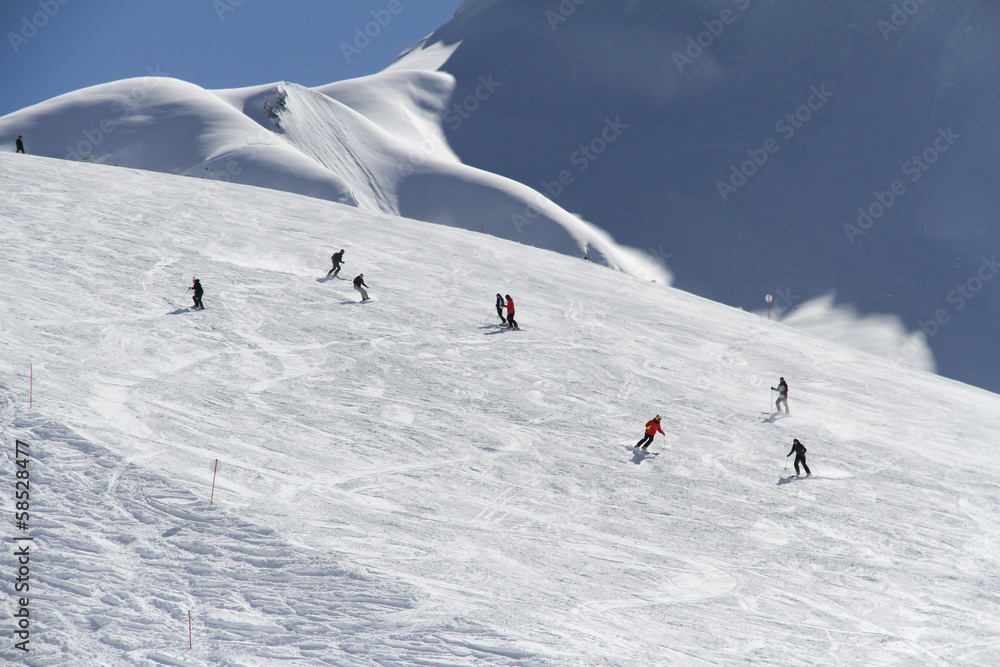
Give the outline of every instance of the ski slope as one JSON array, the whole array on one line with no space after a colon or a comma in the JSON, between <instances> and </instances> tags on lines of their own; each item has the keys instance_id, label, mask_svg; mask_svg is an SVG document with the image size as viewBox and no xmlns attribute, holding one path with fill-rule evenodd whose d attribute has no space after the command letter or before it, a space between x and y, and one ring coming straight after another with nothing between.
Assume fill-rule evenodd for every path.
<instances>
[{"instance_id":1,"label":"ski slope","mask_svg":"<svg viewBox=\"0 0 1000 667\"><path fill-rule=\"evenodd\" d=\"M31 443L31 654L16 651L10 631L0 635L0 657L33 665L647 666L652 665L996 665L1000 660L998 396L879 359L750 314L574 258L477 233L419 222L289 193L106 166L0 153L0 281L0 402L4 535L13 537L14 438ZM331 252L346 248L344 277L364 273L373 301L362 304L347 280L325 280ZM665 417L655 459L628 450L656 412ZM493 327L495 293L513 295L521 332ZM794 478L785 467L792 437L804 441L814 477ZM764 415L779 375L789 381L791 417ZM191 276L205 284L205 311L187 311ZM14 560L6 556L0 586L12 614Z\"/></svg>"},{"instance_id":2,"label":"ski slope","mask_svg":"<svg viewBox=\"0 0 1000 667\"><path fill-rule=\"evenodd\" d=\"M593 260L634 275L668 284L670 277L663 264L642 251L620 246L605 232L570 213L526 185L463 164L447 145L442 128L454 82L448 74L415 70L329 85L318 91L287 82L213 92L184 81L155 75L112 82L74 91L0 118L0 147L13 146L16 136L26 135L31 154L271 188L355 206L367 211L389 213L473 230ZM381 106L374 110L362 104L367 101ZM365 116L347 103L365 109Z\"/></svg>"}]
</instances>

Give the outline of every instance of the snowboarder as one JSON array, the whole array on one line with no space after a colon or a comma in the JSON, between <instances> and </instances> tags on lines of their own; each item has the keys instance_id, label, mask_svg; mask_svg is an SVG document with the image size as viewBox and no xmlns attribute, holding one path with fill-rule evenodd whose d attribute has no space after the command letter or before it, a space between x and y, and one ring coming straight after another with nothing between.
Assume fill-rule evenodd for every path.
<instances>
[{"instance_id":1,"label":"snowboarder","mask_svg":"<svg viewBox=\"0 0 1000 667\"><path fill-rule=\"evenodd\" d=\"M496 293L496 308L498 316L501 322L505 321L503 310L505 305L503 297L500 293Z\"/></svg>"},{"instance_id":2,"label":"snowboarder","mask_svg":"<svg viewBox=\"0 0 1000 667\"><path fill-rule=\"evenodd\" d=\"M193 299L193 309L204 309L202 302L203 288L199 280L194 276L192 286L187 289L194 290Z\"/></svg>"},{"instance_id":3,"label":"snowboarder","mask_svg":"<svg viewBox=\"0 0 1000 667\"><path fill-rule=\"evenodd\" d=\"M20 134L17 138L15 143L16 147L16 153L25 153L25 151L22 137Z\"/></svg>"},{"instance_id":4,"label":"snowboarder","mask_svg":"<svg viewBox=\"0 0 1000 667\"><path fill-rule=\"evenodd\" d=\"M515 309L514 302L509 294L505 295L507 315L506 319L509 329L519 329L517 322L514 319Z\"/></svg>"},{"instance_id":5,"label":"snowboarder","mask_svg":"<svg viewBox=\"0 0 1000 667\"><path fill-rule=\"evenodd\" d=\"M337 277L343 261L344 249L342 249L338 252L333 254L331 258L333 265L326 277Z\"/></svg>"},{"instance_id":6,"label":"snowboarder","mask_svg":"<svg viewBox=\"0 0 1000 667\"><path fill-rule=\"evenodd\" d=\"M362 301L367 301L369 298L367 293L364 288L368 287L365 283L363 279L363 273L357 276L353 281L354 289L360 293L362 297Z\"/></svg>"},{"instance_id":7,"label":"snowboarder","mask_svg":"<svg viewBox=\"0 0 1000 667\"><path fill-rule=\"evenodd\" d=\"M778 387L770 387L774 391L779 391L779 396L775 403L777 412L782 412L782 403L784 406L784 413L789 415L789 410L787 401L788 391L788 386L784 378L781 376Z\"/></svg>"},{"instance_id":8,"label":"snowboarder","mask_svg":"<svg viewBox=\"0 0 1000 667\"><path fill-rule=\"evenodd\" d=\"M664 435L660 424L661 416L657 415L645 424L645 436L633 447L636 448L647 449L649 444L652 442L657 432Z\"/></svg>"},{"instance_id":9,"label":"snowboarder","mask_svg":"<svg viewBox=\"0 0 1000 667\"><path fill-rule=\"evenodd\" d=\"M796 472L796 476L800 476L800 462L804 469L807 477L811 476L811 472L807 464L805 455L807 451L806 449L798 439L793 439L792 449L786 457L786 458L790 457L793 453L797 456L794 461L794 467Z\"/></svg>"}]
</instances>

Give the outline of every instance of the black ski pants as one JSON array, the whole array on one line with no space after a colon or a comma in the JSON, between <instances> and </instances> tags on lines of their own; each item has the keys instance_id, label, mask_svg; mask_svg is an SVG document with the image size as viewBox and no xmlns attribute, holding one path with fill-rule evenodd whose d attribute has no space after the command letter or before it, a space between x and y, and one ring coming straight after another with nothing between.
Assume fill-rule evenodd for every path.
<instances>
[{"instance_id":1,"label":"black ski pants","mask_svg":"<svg viewBox=\"0 0 1000 667\"><path fill-rule=\"evenodd\" d=\"M800 474L800 464L805 471L807 475L811 475L811 472L806 462L805 456L801 454L796 454L794 462L794 467L796 472L796 476Z\"/></svg>"},{"instance_id":2,"label":"black ski pants","mask_svg":"<svg viewBox=\"0 0 1000 667\"><path fill-rule=\"evenodd\" d=\"M651 444L656 434L646 434L635 446L636 448L640 447L644 448L648 448L649 444Z\"/></svg>"}]
</instances>

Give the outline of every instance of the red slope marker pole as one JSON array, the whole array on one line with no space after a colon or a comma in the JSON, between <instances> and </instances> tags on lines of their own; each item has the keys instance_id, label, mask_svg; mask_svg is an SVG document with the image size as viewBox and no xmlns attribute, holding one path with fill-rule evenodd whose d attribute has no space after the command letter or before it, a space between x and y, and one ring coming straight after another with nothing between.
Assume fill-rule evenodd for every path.
<instances>
[{"instance_id":1,"label":"red slope marker pole","mask_svg":"<svg viewBox=\"0 0 1000 667\"><path fill-rule=\"evenodd\" d=\"M218 465L218 459L216 459L214 467L213 476L212 490L210 500L210 507L214 501L214 488L216 480L217 469Z\"/></svg>"}]
</instances>

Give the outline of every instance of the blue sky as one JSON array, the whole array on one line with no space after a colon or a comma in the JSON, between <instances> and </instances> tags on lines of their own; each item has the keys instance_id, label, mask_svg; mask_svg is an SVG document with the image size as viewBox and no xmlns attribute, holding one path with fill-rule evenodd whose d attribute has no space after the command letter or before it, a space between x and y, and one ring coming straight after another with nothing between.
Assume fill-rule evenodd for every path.
<instances>
[{"instance_id":1,"label":"blue sky","mask_svg":"<svg viewBox=\"0 0 1000 667\"><path fill-rule=\"evenodd\" d=\"M313 86L364 75L383 69L398 53L449 20L462 0L187 0L0 0L0 28L4 37L0 47L1 115L86 86L158 72L212 89L248 86L282 80Z\"/></svg>"}]
</instances>

